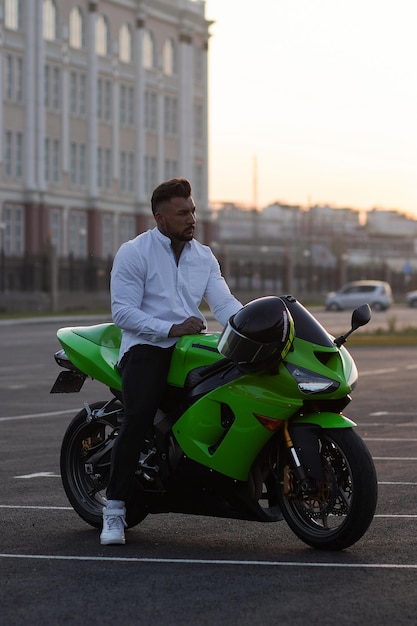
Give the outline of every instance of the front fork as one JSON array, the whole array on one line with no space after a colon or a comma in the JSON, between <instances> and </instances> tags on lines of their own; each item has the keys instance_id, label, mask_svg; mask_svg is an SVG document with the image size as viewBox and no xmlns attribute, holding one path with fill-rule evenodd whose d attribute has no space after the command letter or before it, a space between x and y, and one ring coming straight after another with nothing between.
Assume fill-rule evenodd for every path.
<instances>
[{"instance_id":1,"label":"front fork","mask_svg":"<svg viewBox=\"0 0 417 626\"><path fill-rule=\"evenodd\" d=\"M322 427L312 424L291 424L292 435L288 422L283 422L283 436L286 447L293 461L294 474L297 485L296 492L310 493L316 490L318 482L322 482L324 478L319 450L319 442L318 433ZM284 475L284 483L287 482Z\"/></svg>"},{"instance_id":2,"label":"front fork","mask_svg":"<svg viewBox=\"0 0 417 626\"><path fill-rule=\"evenodd\" d=\"M299 458L290 434L288 426L288 422L284 422L284 427L283 425L284 433L284 438L286 446L294 462L295 472L296 477L300 484L305 483L306 479L306 474L302 465Z\"/></svg>"}]
</instances>

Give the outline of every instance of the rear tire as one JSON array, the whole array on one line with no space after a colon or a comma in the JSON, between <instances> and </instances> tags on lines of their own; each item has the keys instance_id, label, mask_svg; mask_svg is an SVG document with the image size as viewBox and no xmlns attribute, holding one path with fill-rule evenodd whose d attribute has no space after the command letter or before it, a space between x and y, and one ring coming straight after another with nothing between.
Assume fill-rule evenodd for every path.
<instances>
[{"instance_id":1,"label":"rear tire","mask_svg":"<svg viewBox=\"0 0 417 626\"><path fill-rule=\"evenodd\" d=\"M122 412L123 408L120 402L116 401L105 411L97 417L97 412L109 403L103 401L89 405L93 415L92 421L88 419L87 411L84 409L75 416L68 427L63 439L60 458L61 476L63 486L69 501L74 509L82 519L95 528L102 528L102 510L106 503L106 491L109 479L111 452L113 439L117 435L118 417ZM133 504L127 504L127 521L129 527L136 525L145 518L147 514L144 508L133 506L138 494L133 494L129 499Z\"/></svg>"},{"instance_id":2,"label":"rear tire","mask_svg":"<svg viewBox=\"0 0 417 626\"><path fill-rule=\"evenodd\" d=\"M377 501L377 478L372 458L366 446L359 436L351 429L322 429L320 436L320 453L325 480L317 485L316 491L309 494L298 492L292 462L287 449L282 450L279 463L281 486L279 493L279 503L285 519L292 530L301 540L311 547L329 550L342 550L352 545L360 539L367 530L373 518Z\"/></svg>"}]
</instances>

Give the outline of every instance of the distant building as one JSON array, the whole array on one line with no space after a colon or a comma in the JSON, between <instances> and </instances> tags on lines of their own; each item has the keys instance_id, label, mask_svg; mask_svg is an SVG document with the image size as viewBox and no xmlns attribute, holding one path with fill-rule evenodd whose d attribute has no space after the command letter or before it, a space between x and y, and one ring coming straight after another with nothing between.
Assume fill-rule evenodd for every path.
<instances>
[{"instance_id":1,"label":"distant building","mask_svg":"<svg viewBox=\"0 0 417 626\"><path fill-rule=\"evenodd\" d=\"M110 258L123 241L152 225L149 202L151 191L161 180L180 175L188 177L193 185L193 193L200 210L199 239L211 239L208 201L207 72L208 22L204 16L205 0L4 0L0 7L0 80L2 87L0 106L0 245L6 256L18 257L40 253L48 244L53 244L59 256Z\"/></svg>"},{"instance_id":2,"label":"distant building","mask_svg":"<svg viewBox=\"0 0 417 626\"><path fill-rule=\"evenodd\" d=\"M413 219L405 214L392 210L386 210L374 208L366 213L366 231L371 235L387 234L400 236L403 235L417 237L417 220Z\"/></svg>"}]
</instances>

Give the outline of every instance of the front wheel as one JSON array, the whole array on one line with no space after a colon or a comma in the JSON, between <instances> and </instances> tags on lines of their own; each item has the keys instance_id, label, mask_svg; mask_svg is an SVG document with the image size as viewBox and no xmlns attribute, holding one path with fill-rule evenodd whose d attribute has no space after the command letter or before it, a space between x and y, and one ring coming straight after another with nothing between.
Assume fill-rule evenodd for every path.
<instances>
[{"instance_id":1,"label":"front wheel","mask_svg":"<svg viewBox=\"0 0 417 626\"><path fill-rule=\"evenodd\" d=\"M342 550L357 542L367 530L373 518L377 501L377 478L372 458L366 446L359 436L351 429L323 429L319 436L319 449L324 478L323 482L318 482L315 487L306 491L301 489L296 480L291 458L287 449L282 449L279 463L281 487L279 491L279 503L285 519L292 530L301 540L311 547L330 550Z\"/></svg>"}]
</instances>

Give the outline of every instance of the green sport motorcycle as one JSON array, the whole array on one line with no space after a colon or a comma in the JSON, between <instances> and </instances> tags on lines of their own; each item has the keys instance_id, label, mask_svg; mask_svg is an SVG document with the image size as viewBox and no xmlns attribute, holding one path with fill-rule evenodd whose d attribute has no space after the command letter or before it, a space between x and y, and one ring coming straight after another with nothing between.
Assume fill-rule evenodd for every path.
<instances>
[{"instance_id":1,"label":"green sport motorcycle","mask_svg":"<svg viewBox=\"0 0 417 626\"><path fill-rule=\"evenodd\" d=\"M173 512L266 522L285 520L295 534L310 547L330 550L345 549L360 539L372 522L377 500L377 482L375 468L369 451L354 429L355 423L343 415L358 377L356 365L343 344L352 332L370 320L370 309L366 304L353 311L350 331L335 340L293 296L269 296L249 302L229 322L223 332L182 336L174 349L168 380L169 394L155 416L153 431L140 455L130 495L126 503L128 527L136 525L149 514ZM55 354L56 361L63 368L52 389L53 393L79 391L88 376L110 388L111 398L84 407L69 424L61 447L61 473L64 489L73 508L87 523L100 528L110 467L111 451L123 413L120 375L117 368L121 331L110 322L86 327L61 328L56 335L63 349ZM282 315L276 324L277 312L284 311L286 331L275 341L276 330L283 331Z\"/></svg>"}]
</instances>

